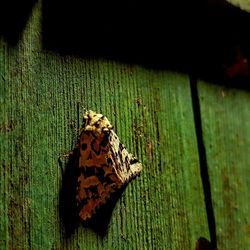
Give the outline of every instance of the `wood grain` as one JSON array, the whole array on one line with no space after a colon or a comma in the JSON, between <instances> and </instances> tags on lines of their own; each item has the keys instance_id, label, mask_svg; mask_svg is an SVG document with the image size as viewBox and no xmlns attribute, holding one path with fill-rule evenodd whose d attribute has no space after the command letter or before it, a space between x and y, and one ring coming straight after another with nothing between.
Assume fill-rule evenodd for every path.
<instances>
[{"instance_id":1,"label":"wood grain","mask_svg":"<svg viewBox=\"0 0 250 250\"><path fill-rule=\"evenodd\" d=\"M201 236L209 238L200 174L189 81L187 76L171 72L146 69L142 67L101 59L79 58L71 56L63 56L42 50L41 37L41 7L40 2L34 7L31 17L16 46L9 45L3 38L0 42L0 63L1 69L0 100L1 104L0 117L0 192L1 196L0 211L0 249L7 249L179 249L194 249L196 240ZM65 235L66 229L59 212L60 202L59 198L67 162L62 156L73 149L78 135L79 119L85 109L91 109L106 115L113 124L118 135L127 147L143 164L144 168L141 176L129 184L116 204L106 233L101 235L80 223L70 235ZM58 157L62 157L62 164L58 163Z\"/></svg>"},{"instance_id":2,"label":"wood grain","mask_svg":"<svg viewBox=\"0 0 250 250\"><path fill-rule=\"evenodd\" d=\"M203 82L199 82L199 95L201 107L203 137L206 148L206 152L208 164L213 204L216 222L218 249L250 249L250 233L249 229L250 225L249 191L250 187L250 162L249 158L250 152L250 93L234 89L228 89L223 87L210 84Z\"/></svg>"}]
</instances>

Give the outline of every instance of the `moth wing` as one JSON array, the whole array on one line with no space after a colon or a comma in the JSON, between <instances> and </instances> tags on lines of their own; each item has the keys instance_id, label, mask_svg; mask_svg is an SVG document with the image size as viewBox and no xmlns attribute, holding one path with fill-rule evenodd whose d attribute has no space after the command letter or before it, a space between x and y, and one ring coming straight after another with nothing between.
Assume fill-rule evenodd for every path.
<instances>
[{"instance_id":1,"label":"moth wing","mask_svg":"<svg viewBox=\"0 0 250 250\"><path fill-rule=\"evenodd\" d=\"M142 164L138 162L138 160L130 153L129 153L125 147L120 141L118 137L113 130L112 132L111 130L110 137L110 156L112 157L113 161L113 166L112 166L115 170L117 175L120 180L120 186L124 185L140 174L140 173L142 169Z\"/></svg>"},{"instance_id":2,"label":"moth wing","mask_svg":"<svg viewBox=\"0 0 250 250\"><path fill-rule=\"evenodd\" d=\"M79 215L83 220L90 219L99 207L106 203L112 194L125 185L133 178L140 174L142 166L134 156L128 152L113 130L109 128L108 132L99 132L102 130L98 130L98 134L93 133L93 125L91 128L92 130L87 130L85 125L85 130L83 130L80 136L80 144L79 172L76 198ZM97 119L103 119L100 114Z\"/></svg>"}]
</instances>

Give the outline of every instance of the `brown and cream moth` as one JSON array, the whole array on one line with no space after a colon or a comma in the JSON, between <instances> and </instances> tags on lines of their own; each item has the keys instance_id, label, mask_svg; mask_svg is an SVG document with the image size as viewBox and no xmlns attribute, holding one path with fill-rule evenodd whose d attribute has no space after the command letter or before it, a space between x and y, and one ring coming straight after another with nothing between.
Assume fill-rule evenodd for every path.
<instances>
[{"instance_id":1,"label":"brown and cream moth","mask_svg":"<svg viewBox=\"0 0 250 250\"><path fill-rule=\"evenodd\" d=\"M133 155L129 153L121 142L116 134L113 130L113 127L105 116L94 112L90 110L85 113L84 118L84 124L80 132L79 149L80 153L79 162L79 174L77 183L76 198L79 215L82 220L90 219L99 207L106 203L112 194L127 184L130 180L139 175L142 169L142 165Z\"/></svg>"}]
</instances>

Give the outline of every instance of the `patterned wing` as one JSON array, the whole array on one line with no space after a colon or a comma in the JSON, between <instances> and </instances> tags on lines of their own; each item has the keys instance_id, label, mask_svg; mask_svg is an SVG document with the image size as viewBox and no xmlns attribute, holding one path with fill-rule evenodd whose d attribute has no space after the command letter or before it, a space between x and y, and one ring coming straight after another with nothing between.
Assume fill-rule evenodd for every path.
<instances>
[{"instance_id":1,"label":"patterned wing","mask_svg":"<svg viewBox=\"0 0 250 250\"><path fill-rule=\"evenodd\" d=\"M110 158L112 159L112 165L115 169L117 175L122 183L123 184L125 184L138 175L139 175L142 169L142 166L134 156L128 152L124 145L121 143L118 137L113 130L110 133L110 146L109 150L110 154Z\"/></svg>"},{"instance_id":2,"label":"patterned wing","mask_svg":"<svg viewBox=\"0 0 250 250\"><path fill-rule=\"evenodd\" d=\"M76 199L79 210L79 216L84 220L91 218L96 211L97 208L106 203L112 193L119 189L140 173L142 169L142 165L130 154L120 142L120 140L114 132L111 125L105 116L96 113L92 111L88 111L84 116L85 124L81 132L80 139L80 148L79 173Z\"/></svg>"}]
</instances>

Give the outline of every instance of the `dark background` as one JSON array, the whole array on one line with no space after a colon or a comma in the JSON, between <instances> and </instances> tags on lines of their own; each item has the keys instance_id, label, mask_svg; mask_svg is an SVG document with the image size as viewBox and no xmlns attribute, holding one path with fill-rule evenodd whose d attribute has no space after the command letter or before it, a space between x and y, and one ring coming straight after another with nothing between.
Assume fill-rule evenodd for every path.
<instances>
[{"instance_id":1,"label":"dark background","mask_svg":"<svg viewBox=\"0 0 250 250\"><path fill-rule=\"evenodd\" d=\"M43 0L42 4L43 12L42 30L43 34L43 49L63 54L71 54L82 57L104 57L130 63L137 63L147 67L170 69L192 74L201 78L221 82L226 78L224 69L235 63L236 52L238 47L246 58L250 58L249 46L250 36L248 31L250 22L250 14L223 1L185 1L165 2L157 0L153 1L142 1L138 0L118 1L111 0L107 1L59 0ZM5 1L1 2L1 21L0 32L13 46L17 43L33 7L36 2L35 0L17 1ZM242 79L249 81L249 77Z\"/></svg>"}]
</instances>

